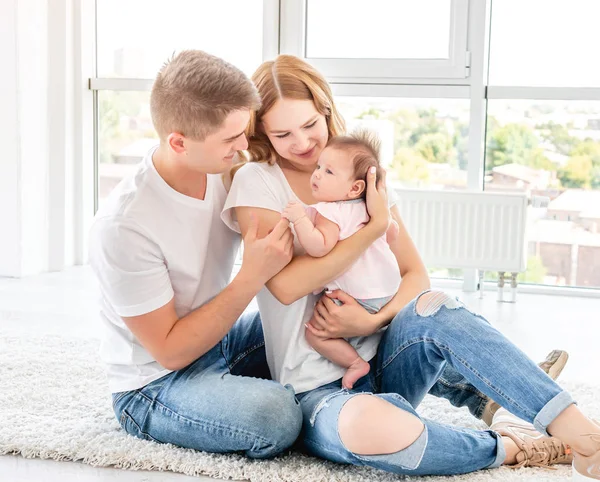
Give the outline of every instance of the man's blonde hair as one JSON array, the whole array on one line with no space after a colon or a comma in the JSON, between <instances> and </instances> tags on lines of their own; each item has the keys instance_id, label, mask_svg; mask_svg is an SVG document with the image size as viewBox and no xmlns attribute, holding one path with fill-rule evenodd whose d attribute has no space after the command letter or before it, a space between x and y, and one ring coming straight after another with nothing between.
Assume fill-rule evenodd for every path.
<instances>
[{"instance_id":1,"label":"man's blonde hair","mask_svg":"<svg viewBox=\"0 0 600 482\"><path fill-rule=\"evenodd\" d=\"M247 76L236 67L221 59L199 50L184 50L165 63L159 72L153 86L150 99L150 106L153 125L162 141L173 131L195 140L203 140L222 125L226 117L232 112L243 109L254 110L260 108L260 98L255 87Z\"/></svg>"},{"instance_id":2,"label":"man's blonde hair","mask_svg":"<svg viewBox=\"0 0 600 482\"><path fill-rule=\"evenodd\" d=\"M343 151L347 153L351 158L354 170L354 180L366 180L367 173L372 166L376 166L376 179L379 180L383 174L380 162L381 141L375 133L366 129L358 129L347 135L332 137L326 147ZM366 189L362 193L363 199L366 195Z\"/></svg>"},{"instance_id":3,"label":"man's blonde hair","mask_svg":"<svg viewBox=\"0 0 600 482\"><path fill-rule=\"evenodd\" d=\"M280 99L312 100L318 113L325 116L330 138L345 132L345 124L334 103L332 91L324 77L309 64L297 57L290 55L279 55L275 60L264 62L253 75L252 79L258 90L263 104L256 112L252 113L248 129L249 154L252 161L275 163L278 159L277 154L263 130L262 123L262 118L273 106Z\"/></svg>"}]
</instances>

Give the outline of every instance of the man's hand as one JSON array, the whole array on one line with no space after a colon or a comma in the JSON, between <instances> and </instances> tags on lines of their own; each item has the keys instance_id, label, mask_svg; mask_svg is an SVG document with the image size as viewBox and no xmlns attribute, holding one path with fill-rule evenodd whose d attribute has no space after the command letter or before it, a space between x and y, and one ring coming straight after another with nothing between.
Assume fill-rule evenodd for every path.
<instances>
[{"instance_id":1,"label":"man's hand","mask_svg":"<svg viewBox=\"0 0 600 482\"><path fill-rule=\"evenodd\" d=\"M263 238L258 239L258 222L255 214L250 214L250 223L244 241L244 252L241 270L248 274L252 279L256 279L260 284L264 284L281 270L291 261L293 254L293 235L289 227L289 222L282 218L268 235Z\"/></svg>"},{"instance_id":2,"label":"man's hand","mask_svg":"<svg viewBox=\"0 0 600 482\"><path fill-rule=\"evenodd\" d=\"M282 217L288 220L293 223L297 222L299 220L307 215L305 209L302 204L301 204L296 201L289 201L288 204L282 213Z\"/></svg>"}]
</instances>

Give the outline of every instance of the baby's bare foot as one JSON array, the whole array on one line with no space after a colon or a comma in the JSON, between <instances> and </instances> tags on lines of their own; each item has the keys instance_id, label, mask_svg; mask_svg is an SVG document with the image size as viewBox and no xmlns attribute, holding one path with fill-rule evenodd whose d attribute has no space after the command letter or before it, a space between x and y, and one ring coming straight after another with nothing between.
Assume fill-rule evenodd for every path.
<instances>
[{"instance_id":1,"label":"baby's bare foot","mask_svg":"<svg viewBox=\"0 0 600 482\"><path fill-rule=\"evenodd\" d=\"M359 357L348 367L347 371L342 380L342 387L348 389L352 389L355 382L365 375L369 373L370 369L369 363Z\"/></svg>"}]
</instances>

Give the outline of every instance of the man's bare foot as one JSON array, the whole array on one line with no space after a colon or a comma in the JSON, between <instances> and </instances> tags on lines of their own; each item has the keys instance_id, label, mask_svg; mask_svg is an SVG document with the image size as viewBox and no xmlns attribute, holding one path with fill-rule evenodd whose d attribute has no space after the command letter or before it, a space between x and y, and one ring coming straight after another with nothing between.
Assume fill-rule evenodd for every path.
<instances>
[{"instance_id":1,"label":"man's bare foot","mask_svg":"<svg viewBox=\"0 0 600 482\"><path fill-rule=\"evenodd\" d=\"M348 389L352 389L355 382L365 375L369 373L370 369L369 363L359 357L348 367L347 371L342 380L342 387Z\"/></svg>"}]
</instances>

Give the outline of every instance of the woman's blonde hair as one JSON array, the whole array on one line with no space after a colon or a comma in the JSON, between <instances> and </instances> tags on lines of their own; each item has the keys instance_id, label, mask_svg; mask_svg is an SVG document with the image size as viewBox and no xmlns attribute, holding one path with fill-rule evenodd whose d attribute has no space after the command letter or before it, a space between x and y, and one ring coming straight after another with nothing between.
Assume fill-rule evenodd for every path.
<instances>
[{"instance_id":1,"label":"woman's blonde hair","mask_svg":"<svg viewBox=\"0 0 600 482\"><path fill-rule=\"evenodd\" d=\"M325 116L328 130L329 138L343 134L345 130L345 123L335 105L331 89L324 77L309 64L297 57L290 55L280 55L275 60L264 62L252 76L252 80L257 88L260 96L262 105L257 111L252 112L247 132L249 146L247 151L250 161L275 163L279 157L269 140L262 127L262 118L273 106L280 99L312 100L318 113Z\"/></svg>"}]
</instances>

